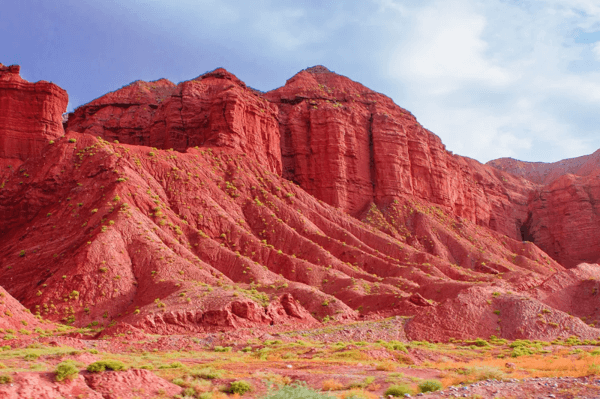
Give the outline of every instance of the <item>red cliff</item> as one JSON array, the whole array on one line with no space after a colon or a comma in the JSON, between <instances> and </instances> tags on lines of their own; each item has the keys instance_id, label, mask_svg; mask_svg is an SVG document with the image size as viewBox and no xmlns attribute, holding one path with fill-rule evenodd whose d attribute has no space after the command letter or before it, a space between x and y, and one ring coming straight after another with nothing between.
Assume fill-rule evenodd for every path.
<instances>
[{"instance_id":1,"label":"red cliff","mask_svg":"<svg viewBox=\"0 0 600 399\"><path fill-rule=\"evenodd\" d=\"M596 171L600 170L600 149L592 154L563 160L551 163L519 161L512 158L501 158L489 161L487 164L497 169L505 171L517 176L521 176L537 184L550 184L555 180L566 174L572 174L580 176L587 176Z\"/></svg>"},{"instance_id":2,"label":"red cliff","mask_svg":"<svg viewBox=\"0 0 600 399\"><path fill-rule=\"evenodd\" d=\"M319 66L302 71L289 80L285 86L267 93L266 97L278 105L282 148L283 177L298 182L305 190L328 203L358 216L373 202L379 205L389 204L393 199L404 196L415 197L441 206L453 214L517 239L521 239L520 228L526 216L526 204L528 193L533 185L526 181L513 178L471 159L454 155L447 151L439 138L421 126L413 115L398 106L389 98L345 77Z\"/></svg>"},{"instance_id":3,"label":"red cliff","mask_svg":"<svg viewBox=\"0 0 600 399\"><path fill-rule=\"evenodd\" d=\"M125 143L182 151L189 147L211 145L231 148L247 154L277 173L281 173L281 161L279 145L279 134L276 117L278 108L265 100L233 75L223 69L218 69L191 80L176 85L164 79L153 82L136 82L99 98L77 109L69 118L67 129Z\"/></svg>"},{"instance_id":4,"label":"red cliff","mask_svg":"<svg viewBox=\"0 0 600 399\"><path fill-rule=\"evenodd\" d=\"M525 178L537 184L535 190L531 193L528 208L528 216L522 228L523 239L533 242L560 263L569 268L585 262L590 263L600 263L600 237L597 233L600 220L600 149L592 154L551 163L518 161L510 158L503 158L487 162L493 167Z\"/></svg>"},{"instance_id":5,"label":"red cliff","mask_svg":"<svg viewBox=\"0 0 600 399\"><path fill-rule=\"evenodd\" d=\"M578 176L570 174L564 175L553 182L536 190L529 205L529 216L525 228L526 239L534 242L547 253L566 267L573 267L583 262L592 263L600 263L600 235L597 230L600 225L600 170L587 176Z\"/></svg>"},{"instance_id":6,"label":"red cliff","mask_svg":"<svg viewBox=\"0 0 600 399\"><path fill-rule=\"evenodd\" d=\"M386 97L320 66L298 73L283 87L265 94L257 93L222 68L176 86L166 80L134 83L79 108L68 120L66 137L60 138L7 175L0 192L0 284L29 310L51 320L81 326L91 324L123 330L131 326L154 333L214 332L272 326L272 330L311 325L332 319L340 321L396 315L415 316L405 329L411 338L443 339L460 325L464 338L493 333L507 337L563 336L567 330L527 330L530 316L549 297L557 306L555 320L565 319L566 304L576 294L566 289L560 298L552 297L543 282L566 270L535 245L521 237L537 234L536 220L547 218L532 208L539 185L446 151L439 138L421 126L412 115ZM497 333L491 302L498 290L508 295L497 303L509 309L537 288L539 303L515 310ZM600 335L599 330L577 322L572 329L583 336ZM571 287L600 272L573 273ZM582 192L565 200L578 202L585 217ZM18 122L20 117L14 109L8 116ZM465 303L473 303L468 312L460 312ZM462 318L449 320L448 314L460 314Z\"/></svg>"},{"instance_id":7,"label":"red cliff","mask_svg":"<svg viewBox=\"0 0 600 399\"><path fill-rule=\"evenodd\" d=\"M56 139L64 134L62 123L62 114L66 111L68 100L67 92L53 84L45 81L30 83L20 77L20 67L16 65L6 66L0 64L0 168L1 166L0 177L5 174L4 169L9 166L15 168L29 158L39 156L50 140Z\"/></svg>"}]
</instances>

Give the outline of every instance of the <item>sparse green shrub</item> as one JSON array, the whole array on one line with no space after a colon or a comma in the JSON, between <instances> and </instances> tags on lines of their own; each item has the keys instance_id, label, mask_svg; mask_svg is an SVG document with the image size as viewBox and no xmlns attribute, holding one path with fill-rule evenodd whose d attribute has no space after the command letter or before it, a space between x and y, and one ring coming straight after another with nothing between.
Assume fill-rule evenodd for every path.
<instances>
[{"instance_id":1,"label":"sparse green shrub","mask_svg":"<svg viewBox=\"0 0 600 399\"><path fill-rule=\"evenodd\" d=\"M71 138L67 141L70 143L76 143L76 139L75 138Z\"/></svg>"},{"instance_id":2,"label":"sparse green shrub","mask_svg":"<svg viewBox=\"0 0 600 399\"><path fill-rule=\"evenodd\" d=\"M386 342L382 340L376 342L390 350L396 350L404 352L407 352L407 349L404 343L401 342L396 340L392 340L388 342Z\"/></svg>"},{"instance_id":3,"label":"sparse green shrub","mask_svg":"<svg viewBox=\"0 0 600 399\"><path fill-rule=\"evenodd\" d=\"M230 352L232 349L232 347L229 347L215 346L214 349L215 352Z\"/></svg>"},{"instance_id":4,"label":"sparse green shrub","mask_svg":"<svg viewBox=\"0 0 600 399\"><path fill-rule=\"evenodd\" d=\"M79 370L72 361L63 361L56 366L55 373L55 377L56 381L62 381L66 379L71 380L75 378L79 374Z\"/></svg>"},{"instance_id":5,"label":"sparse green shrub","mask_svg":"<svg viewBox=\"0 0 600 399\"><path fill-rule=\"evenodd\" d=\"M91 364L87 367L87 371L94 373L102 372L108 369L109 370L118 371L126 369L125 365L121 362L117 360L101 360Z\"/></svg>"},{"instance_id":6,"label":"sparse green shrub","mask_svg":"<svg viewBox=\"0 0 600 399\"><path fill-rule=\"evenodd\" d=\"M348 385L350 389L363 389L365 388L375 381L375 377L370 376L363 379L365 380L352 382Z\"/></svg>"},{"instance_id":7,"label":"sparse green shrub","mask_svg":"<svg viewBox=\"0 0 600 399\"><path fill-rule=\"evenodd\" d=\"M410 387L406 385L402 385L398 384L399 385L391 385L384 393L385 396L404 397L405 394L411 394L413 393Z\"/></svg>"},{"instance_id":8,"label":"sparse green shrub","mask_svg":"<svg viewBox=\"0 0 600 399\"><path fill-rule=\"evenodd\" d=\"M12 376L8 375L0 375L0 384L7 384L12 383L13 379Z\"/></svg>"},{"instance_id":9,"label":"sparse green shrub","mask_svg":"<svg viewBox=\"0 0 600 399\"><path fill-rule=\"evenodd\" d=\"M184 379L180 378L176 378L172 380L172 383L179 386L183 387L187 385L188 385L186 381Z\"/></svg>"},{"instance_id":10,"label":"sparse green shrub","mask_svg":"<svg viewBox=\"0 0 600 399\"><path fill-rule=\"evenodd\" d=\"M159 366L159 369L179 368L183 368L185 366L180 362L174 362L168 365L163 365Z\"/></svg>"},{"instance_id":11,"label":"sparse green shrub","mask_svg":"<svg viewBox=\"0 0 600 399\"><path fill-rule=\"evenodd\" d=\"M252 390L252 387L250 383L246 381L241 380L239 381L235 381L231 382L229 387L226 391L233 394L245 395L244 394Z\"/></svg>"},{"instance_id":12,"label":"sparse green shrub","mask_svg":"<svg viewBox=\"0 0 600 399\"><path fill-rule=\"evenodd\" d=\"M329 395L312 389L307 387L305 383L296 383L290 385L284 386L275 391L271 390L261 399L335 399L335 397Z\"/></svg>"},{"instance_id":13,"label":"sparse green shrub","mask_svg":"<svg viewBox=\"0 0 600 399\"><path fill-rule=\"evenodd\" d=\"M191 374L193 377L205 379L214 379L219 378L222 376L223 372L220 370L216 370L210 367L205 368L201 369L195 371Z\"/></svg>"},{"instance_id":14,"label":"sparse green shrub","mask_svg":"<svg viewBox=\"0 0 600 399\"><path fill-rule=\"evenodd\" d=\"M512 357L526 356L534 354L533 350L527 347L523 346L519 346L514 348L510 355Z\"/></svg>"},{"instance_id":15,"label":"sparse green shrub","mask_svg":"<svg viewBox=\"0 0 600 399\"><path fill-rule=\"evenodd\" d=\"M418 385L420 392L432 392L440 390L444 387L443 386L440 381L436 380L425 380Z\"/></svg>"}]
</instances>

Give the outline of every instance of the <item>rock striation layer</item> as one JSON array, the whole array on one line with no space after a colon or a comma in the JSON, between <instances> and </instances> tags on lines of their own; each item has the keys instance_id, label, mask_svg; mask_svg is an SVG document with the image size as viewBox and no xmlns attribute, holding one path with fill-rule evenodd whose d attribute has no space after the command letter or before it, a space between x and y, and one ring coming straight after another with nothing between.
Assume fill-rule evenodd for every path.
<instances>
[{"instance_id":1,"label":"rock striation layer","mask_svg":"<svg viewBox=\"0 0 600 399\"><path fill-rule=\"evenodd\" d=\"M67 129L125 143L181 151L194 146L210 145L228 147L249 155L276 173L281 173L281 159L279 145L279 132L276 118L277 108L261 97L259 93L249 88L232 74L221 68L176 85L165 79L152 82L137 81L116 91L101 97L77 109L69 118Z\"/></svg>"},{"instance_id":2,"label":"rock striation layer","mask_svg":"<svg viewBox=\"0 0 600 399\"><path fill-rule=\"evenodd\" d=\"M520 240L520 226L526 215L527 195L532 186L529 182L500 173L471 159L454 155L447 151L438 137L420 125L412 114L393 103L391 99L347 78L319 66L302 71L287 81L286 85L264 95L278 105L282 148L283 177L294 181L316 197L353 215L359 215L373 203L384 206L400 196L410 196L439 205L453 214Z\"/></svg>"},{"instance_id":3,"label":"rock striation layer","mask_svg":"<svg viewBox=\"0 0 600 399\"><path fill-rule=\"evenodd\" d=\"M0 64L0 166L1 170L0 177L5 174L4 169L8 167L16 168L24 161L30 158L40 156L43 148L47 145L50 140L54 140L63 135L62 114L67 110L68 96L64 90L53 84L45 81L30 83L20 77L20 67L16 65L6 66Z\"/></svg>"},{"instance_id":4,"label":"rock striation layer","mask_svg":"<svg viewBox=\"0 0 600 399\"><path fill-rule=\"evenodd\" d=\"M547 185L567 174L572 174L580 176L587 176L594 172L600 170L600 150L596 150L593 154L563 160L551 163L521 161L511 158L501 158L489 161L487 165L492 166L497 169L505 171L517 176L521 176L535 183Z\"/></svg>"},{"instance_id":5,"label":"rock striation layer","mask_svg":"<svg viewBox=\"0 0 600 399\"><path fill-rule=\"evenodd\" d=\"M523 230L526 239L533 242L560 263L569 268L585 262L590 263L600 263L600 236L597 231L600 224L600 170L585 176L579 176L568 174L561 177L549 184L540 188L533 193L529 206L529 215Z\"/></svg>"},{"instance_id":6,"label":"rock striation layer","mask_svg":"<svg viewBox=\"0 0 600 399\"><path fill-rule=\"evenodd\" d=\"M491 161L487 164L496 168L525 178L537 184L536 188L531 192L528 207L528 215L522 227L523 239L533 242L560 263L569 268L585 262L590 263L600 263L600 235L597 234L600 221L599 217L600 185L600 149L592 154L551 163L517 161L508 157Z\"/></svg>"},{"instance_id":7,"label":"rock striation layer","mask_svg":"<svg viewBox=\"0 0 600 399\"><path fill-rule=\"evenodd\" d=\"M554 211L576 201L583 217L591 217L595 208L585 208L584 191L562 193L560 184L544 195L538 184L448 152L439 139L388 98L319 66L298 73L282 87L265 94L253 90L221 68L176 86L168 81L136 82L81 107L69 116L65 137L58 137L5 174L0 193L0 285L33 313L50 320L80 326L106 327L105 333L213 333L242 330L254 335L268 325L271 332L308 327L332 320L342 322L399 315L415 317L405 326L408 338L442 340L452 336L472 338L493 333L501 337L562 337L568 329L586 337L600 334L593 325L600 316L578 308L576 312L587 320L571 321L565 314L578 294L575 289L597 273L593 265L567 275L570 283L553 296L551 280L568 272L534 243L566 244L566 233L545 238L540 220L551 220ZM555 306L552 321L565 329L531 329L530 316L542 306ZM494 301L511 315L498 327L489 302ZM582 255L583 247L566 253L563 263ZM14 109L8 116L18 122Z\"/></svg>"}]
</instances>

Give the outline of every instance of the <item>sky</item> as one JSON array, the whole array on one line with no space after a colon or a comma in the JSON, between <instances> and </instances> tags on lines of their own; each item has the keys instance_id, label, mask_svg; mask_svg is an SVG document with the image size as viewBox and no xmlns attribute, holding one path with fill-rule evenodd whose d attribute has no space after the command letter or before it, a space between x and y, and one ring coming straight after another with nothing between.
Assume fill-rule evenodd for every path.
<instances>
[{"instance_id":1,"label":"sky","mask_svg":"<svg viewBox=\"0 0 600 399\"><path fill-rule=\"evenodd\" d=\"M282 86L295 73L310 66L323 65L393 99L395 103L413 113L422 125L439 136L450 151L485 162L503 156L529 161L551 162L592 153L600 146L600 0L356 0L338 1L316 0L169 0L15 0L5 2L0 9L0 63L21 65L21 76L30 81L47 80L55 83L69 92L69 110L139 79L148 81L165 78L178 83L219 67L226 68L251 87L266 91Z\"/></svg>"}]
</instances>

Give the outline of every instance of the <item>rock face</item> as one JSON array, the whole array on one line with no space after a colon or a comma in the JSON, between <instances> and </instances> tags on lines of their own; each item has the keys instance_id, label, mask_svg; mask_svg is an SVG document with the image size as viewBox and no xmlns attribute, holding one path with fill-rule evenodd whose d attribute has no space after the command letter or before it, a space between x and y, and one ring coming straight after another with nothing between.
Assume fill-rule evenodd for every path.
<instances>
[{"instance_id":1,"label":"rock face","mask_svg":"<svg viewBox=\"0 0 600 399\"><path fill-rule=\"evenodd\" d=\"M527 194L532 185L501 174L475 161L449 153L438 137L421 126L412 114L394 104L391 99L347 78L331 72L323 67L313 67L298 73L282 87L266 94L266 97L278 105L282 148L283 177L294 181L316 197L357 216L373 203L384 205L401 196L412 196L442 206L453 214L520 240L520 226L525 217Z\"/></svg>"},{"instance_id":2,"label":"rock face","mask_svg":"<svg viewBox=\"0 0 600 399\"><path fill-rule=\"evenodd\" d=\"M549 184L566 174L572 174L580 176L587 176L594 172L600 170L600 149L592 154L584 156L562 160L554 163L532 162L521 161L510 158L501 158L489 161L487 164L497 169L505 171L518 176L522 176L535 183L542 184Z\"/></svg>"},{"instance_id":3,"label":"rock face","mask_svg":"<svg viewBox=\"0 0 600 399\"><path fill-rule=\"evenodd\" d=\"M543 283L566 269L524 237L556 245L568 242L564 235L545 237L536 221L553 218L549 210L566 208L552 197L580 203L583 217L591 217L595 208L586 208L582 194L558 189L541 196L540 185L446 151L439 138L419 125L415 118L386 97L320 66L299 73L283 87L263 95L249 88L222 68L176 86L168 81L136 82L77 109L68 119L66 134L6 174L0 192L0 284L29 310L45 318L82 327L91 323L115 330L169 334L190 332L211 333L234 330L281 331L331 320L343 321L399 315L416 316L406 330L414 337L441 339L460 325L478 326L463 331L461 336L497 332L487 298L496 291L511 292L500 305L507 309L536 291L536 304L511 313L501 337L525 337L529 319L548 293ZM594 328L564 319L569 298L578 298L574 291L566 289L556 310L558 322L587 337L599 333ZM474 304L463 319L449 320L470 297ZM570 285L576 288L590 274L574 273ZM531 329L531 334L562 336L562 332ZM568 255L570 260L581 254L583 247Z\"/></svg>"},{"instance_id":4,"label":"rock face","mask_svg":"<svg viewBox=\"0 0 600 399\"><path fill-rule=\"evenodd\" d=\"M7 66L0 64L0 166L3 170L9 165L15 168L28 158L40 156L44 147L51 140L56 139L64 134L62 123L62 115L66 110L68 99L67 93L56 85L45 81L30 83L22 79L19 74L21 68L15 65Z\"/></svg>"},{"instance_id":5,"label":"rock face","mask_svg":"<svg viewBox=\"0 0 600 399\"><path fill-rule=\"evenodd\" d=\"M48 328L50 326L42 324L41 320L36 319L33 314L7 292L4 288L0 287L0 328L3 330L13 330L17 336L22 333L24 326L28 326L25 330L30 331L38 327Z\"/></svg>"},{"instance_id":6,"label":"rock face","mask_svg":"<svg viewBox=\"0 0 600 399\"><path fill-rule=\"evenodd\" d=\"M600 224L600 169L594 173L586 176L579 176L568 174L561 177L551 183L536 190L529 205L529 216L527 222L524 226L524 234L527 239L533 242L565 267L573 267L583 262L592 263L600 263L600 236L597 231Z\"/></svg>"},{"instance_id":7,"label":"rock face","mask_svg":"<svg viewBox=\"0 0 600 399\"><path fill-rule=\"evenodd\" d=\"M600 184L600 149L590 155L564 160L555 163L525 162L507 158L490 161L487 165L524 177L537 184L531 193L528 208L528 215L522 228L523 239L533 242L560 263L569 268L584 262L593 263L600 262L600 237L597 233L600 220L599 216Z\"/></svg>"},{"instance_id":8,"label":"rock face","mask_svg":"<svg viewBox=\"0 0 600 399\"><path fill-rule=\"evenodd\" d=\"M276 118L277 107L263 99L259 94L224 69L218 69L176 86L164 78L154 82L136 82L99 98L77 109L69 118L67 129L125 143L182 151L190 147L206 145L232 148L252 157L276 173L281 173L281 159L279 145L279 131Z\"/></svg>"}]
</instances>

